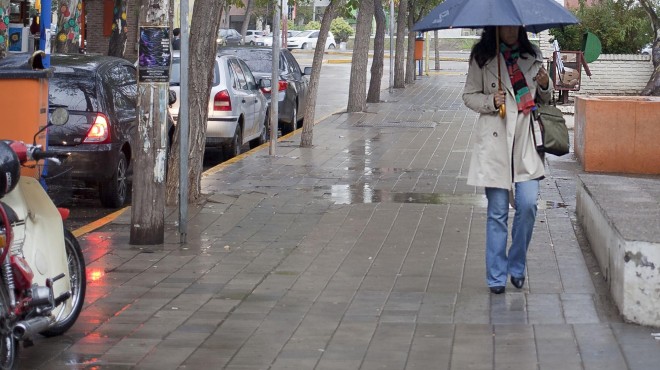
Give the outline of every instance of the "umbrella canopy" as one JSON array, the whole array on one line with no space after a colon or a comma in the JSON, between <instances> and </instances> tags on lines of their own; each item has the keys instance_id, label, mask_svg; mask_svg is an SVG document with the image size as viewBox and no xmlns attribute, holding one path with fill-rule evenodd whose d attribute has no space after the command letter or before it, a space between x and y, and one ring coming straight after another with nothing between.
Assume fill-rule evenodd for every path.
<instances>
[{"instance_id":1,"label":"umbrella canopy","mask_svg":"<svg viewBox=\"0 0 660 370\"><path fill-rule=\"evenodd\" d=\"M412 31L423 32L434 30L453 28L481 28L487 26L524 26L527 31L536 33L551 28L574 24L579 22L572 13L554 0L447 0L434 8L426 17L415 24Z\"/></svg>"}]
</instances>

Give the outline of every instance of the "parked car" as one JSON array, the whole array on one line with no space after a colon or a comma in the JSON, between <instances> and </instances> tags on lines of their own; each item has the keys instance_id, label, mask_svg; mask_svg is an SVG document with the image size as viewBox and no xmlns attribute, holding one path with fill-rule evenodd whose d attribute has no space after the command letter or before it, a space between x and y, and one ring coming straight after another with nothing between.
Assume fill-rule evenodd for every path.
<instances>
[{"instance_id":1,"label":"parked car","mask_svg":"<svg viewBox=\"0 0 660 370\"><path fill-rule=\"evenodd\" d=\"M297 35L288 39L287 48L291 50L292 49L311 49L316 47L317 41L319 34L320 30L307 30L309 31L304 31ZM325 46L325 50L330 49L335 49L336 45L334 37L332 32L328 32L328 36L326 40Z\"/></svg>"},{"instance_id":2,"label":"parked car","mask_svg":"<svg viewBox=\"0 0 660 370\"><path fill-rule=\"evenodd\" d=\"M262 90L270 102L271 96L271 89L278 88L278 120L284 134L299 128L304 118L304 114L308 99L309 83L306 75L311 74L311 66L302 70L292 53L286 49L280 49L279 66L279 72L280 78L278 83L271 83L272 88ZM268 47L223 47L218 49L218 55L233 55L242 59L249 66L257 80L261 79L270 81L272 77L272 49Z\"/></svg>"},{"instance_id":3,"label":"parked car","mask_svg":"<svg viewBox=\"0 0 660 370\"><path fill-rule=\"evenodd\" d=\"M266 37L266 32L261 30L247 30L246 33L244 43L245 44L255 45L258 42L262 40Z\"/></svg>"},{"instance_id":4,"label":"parked car","mask_svg":"<svg viewBox=\"0 0 660 370\"><path fill-rule=\"evenodd\" d=\"M640 52L643 55L651 55L652 53L652 43L650 43L646 45L640 50Z\"/></svg>"},{"instance_id":5,"label":"parked car","mask_svg":"<svg viewBox=\"0 0 660 370\"><path fill-rule=\"evenodd\" d=\"M262 38L258 41L256 43L257 46L268 46L272 47L273 41L273 33L270 33L270 34ZM302 32L300 31L287 31L287 39L295 36ZM279 34L280 36L277 37L281 37L281 32Z\"/></svg>"},{"instance_id":6,"label":"parked car","mask_svg":"<svg viewBox=\"0 0 660 370\"><path fill-rule=\"evenodd\" d=\"M218 36L216 40L217 44L222 46L227 45L242 45L243 41L242 42L243 36L234 29L219 29Z\"/></svg>"},{"instance_id":7,"label":"parked car","mask_svg":"<svg viewBox=\"0 0 660 370\"><path fill-rule=\"evenodd\" d=\"M130 193L129 178L134 151L132 145L137 132L137 93L136 68L126 60L107 56L72 54L71 55L51 55L51 65L54 69L54 74L49 80L49 104L51 111L58 107L66 107L69 111L70 117L66 125L60 126L53 126L48 129L48 150L71 153L65 164L71 167L71 179L76 186L97 187L102 206L116 208L124 205ZM168 127L170 136L173 131L171 120Z\"/></svg>"},{"instance_id":8,"label":"parked car","mask_svg":"<svg viewBox=\"0 0 660 370\"><path fill-rule=\"evenodd\" d=\"M208 106L208 116L206 136L206 147L213 147L222 148L228 157L233 157L240 154L242 146L247 142L253 148L267 141L267 101L260 89L270 85L255 79L250 69L245 62L234 56L228 55L215 57L214 72ZM170 79L170 88L179 96L180 82L180 54L176 50L173 55ZM170 106L170 113L177 118L179 110L179 99Z\"/></svg>"}]
</instances>

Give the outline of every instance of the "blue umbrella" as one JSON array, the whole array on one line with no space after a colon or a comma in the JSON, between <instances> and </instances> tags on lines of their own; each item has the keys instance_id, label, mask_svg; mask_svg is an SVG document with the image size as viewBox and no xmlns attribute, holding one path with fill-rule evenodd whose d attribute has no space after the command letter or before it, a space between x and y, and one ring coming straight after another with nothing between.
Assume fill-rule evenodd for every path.
<instances>
[{"instance_id":1,"label":"blue umbrella","mask_svg":"<svg viewBox=\"0 0 660 370\"><path fill-rule=\"evenodd\" d=\"M485 26L524 26L527 31L537 33L546 29L575 24L579 22L572 13L554 0L447 0L435 8L425 17L414 25L413 31L422 32L434 30L453 28L481 28Z\"/></svg>"}]
</instances>

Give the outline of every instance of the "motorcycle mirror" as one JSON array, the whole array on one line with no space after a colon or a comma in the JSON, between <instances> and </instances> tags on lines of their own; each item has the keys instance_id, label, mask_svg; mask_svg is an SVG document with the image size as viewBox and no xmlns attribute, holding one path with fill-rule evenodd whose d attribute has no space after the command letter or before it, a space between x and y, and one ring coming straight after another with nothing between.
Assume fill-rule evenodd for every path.
<instances>
[{"instance_id":1,"label":"motorcycle mirror","mask_svg":"<svg viewBox=\"0 0 660 370\"><path fill-rule=\"evenodd\" d=\"M50 122L53 125L59 126L63 125L67 123L69 118L69 113L67 109L66 108L58 107L51 113L51 117Z\"/></svg>"}]
</instances>

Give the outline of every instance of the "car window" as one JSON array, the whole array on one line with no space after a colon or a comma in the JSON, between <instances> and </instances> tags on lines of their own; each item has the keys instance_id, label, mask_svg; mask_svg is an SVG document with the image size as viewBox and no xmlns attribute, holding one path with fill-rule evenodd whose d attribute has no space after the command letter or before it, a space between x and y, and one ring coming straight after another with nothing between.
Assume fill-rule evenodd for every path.
<instances>
[{"instance_id":1,"label":"car window","mask_svg":"<svg viewBox=\"0 0 660 370\"><path fill-rule=\"evenodd\" d=\"M255 90L257 89L257 85L254 77L251 72L249 67L247 66L243 60L238 60L239 64L240 64L245 76L247 83L248 90Z\"/></svg>"},{"instance_id":2,"label":"car window","mask_svg":"<svg viewBox=\"0 0 660 370\"><path fill-rule=\"evenodd\" d=\"M300 77L302 74L300 67L295 58L292 54L286 52L282 52L287 61L290 70L296 77Z\"/></svg>"},{"instance_id":3,"label":"car window","mask_svg":"<svg viewBox=\"0 0 660 370\"><path fill-rule=\"evenodd\" d=\"M233 59L229 59L229 68L233 73L236 79L236 84L235 86L237 89L248 90L248 84L245 76L237 60Z\"/></svg>"},{"instance_id":4,"label":"car window","mask_svg":"<svg viewBox=\"0 0 660 370\"><path fill-rule=\"evenodd\" d=\"M313 32L310 36L310 38L318 38L319 32L317 31L315 32Z\"/></svg>"},{"instance_id":5,"label":"car window","mask_svg":"<svg viewBox=\"0 0 660 370\"><path fill-rule=\"evenodd\" d=\"M96 84L93 75L89 75L78 73L58 73L56 68L54 75L48 80L49 104L68 107L69 111L74 111L95 112L100 110L97 94Z\"/></svg>"},{"instance_id":6,"label":"car window","mask_svg":"<svg viewBox=\"0 0 660 370\"><path fill-rule=\"evenodd\" d=\"M137 91L137 83L134 77L124 65L116 65L111 68L104 77L104 83L106 84L108 92L112 97L112 104L114 111L118 113L123 112L126 114L133 113L136 107Z\"/></svg>"},{"instance_id":7,"label":"car window","mask_svg":"<svg viewBox=\"0 0 660 370\"><path fill-rule=\"evenodd\" d=\"M252 72L261 73L270 73L272 70L272 51L268 50L248 48L237 48L232 50L236 56L243 60L248 66ZM285 65L281 58L279 68L281 70L285 70Z\"/></svg>"},{"instance_id":8,"label":"car window","mask_svg":"<svg viewBox=\"0 0 660 370\"><path fill-rule=\"evenodd\" d=\"M180 73L180 57L173 57L170 72L170 85L175 86L180 86L180 82L181 78ZM215 67L213 70L213 80L212 85L215 86L220 83L219 72L217 63L215 63Z\"/></svg>"}]
</instances>

